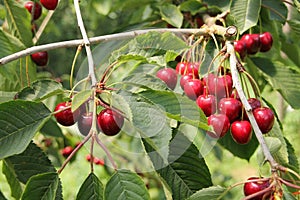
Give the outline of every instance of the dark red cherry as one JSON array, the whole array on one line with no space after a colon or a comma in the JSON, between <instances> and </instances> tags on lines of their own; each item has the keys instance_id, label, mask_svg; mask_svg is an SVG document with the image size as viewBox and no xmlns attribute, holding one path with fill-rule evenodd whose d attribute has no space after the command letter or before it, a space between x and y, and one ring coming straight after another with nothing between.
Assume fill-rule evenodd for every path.
<instances>
[{"instance_id":1,"label":"dark red cherry","mask_svg":"<svg viewBox=\"0 0 300 200\"><path fill-rule=\"evenodd\" d=\"M169 88L173 90L176 86L177 82L177 75L176 71L172 68L163 68L165 69L160 69L156 74L156 76L166 83L166 84Z\"/></svg>"},{"instance_id":2,"label":"dark red cherry","mask_svg":"<svg viewBox=\"0 0 300 200\"><path fill-rule=\"evenodd\" d=\"M230 122L232 122L240 116L242 109L242 104L239 100L232 98L222 98L219 103L218 106L218 110L219 108L220 113L225 114L228 118Z\"/></svg>"},{"instance_id":3,"label":"dark red cherry","mask_svg":"<svg viewBox=\"0 0 300 200\"><path fill-rule=\"evenodd\" d=\"M72 153L74 149L72 148L74 147L69 146L67 146L61 150L61 154L66 158Z\"/></svg>"},{"instance_id":4,"label":"dark red cherry","mask_svg":"<svg viewBox=\"0 0 300 200\"><path fill-rule=\"evenodd\" d=\"M29 12L30 14L33 10L33 6L34 8L34 12L33 19L36 20L40 17L42 13L42 9L41 5L37 2L35 3L32 1L27 1L24 6Z\"/></svg>"},{"instance_id":5,"label":"dark red cherry","mask_svg":"<svg viewBox=\"0 0 300 200\"><path fill-rule=\"evenodd\" d=\"M208 131L207 132L208 135L213 138L220 138L224 136L226 134L230 127L230 122L227 116L223 114L213 114L208 117L208 125L212 126L214 132Z\"/></svg>"},{"instance_id":6,"label":"dark red cherry","mask_svg":"<svg viewBox=\"0 0 300 200\"><path fill-rule=\"evenodd\" d=\"M269 32L265 32L265 33L259 35L260 39L261 46L260 51L262 52L266 52L270 50L272 46L273 42L273 40L272 36Z\"/></svg>"},{"instance_id":7,"label":"dark red cherry","mask_svg":"<svg viewBox=\"0 0 300 200\"><path fill-rule=\"evenodd\" d=\"M205 115L208 117L216 112L216 99L214 95L208 95L202 94L204 95L200 95L196 100L197 105L201 108Z\"/></svg>"},{"instance_id":8,"label":"dark red cherry","mask_svg":"<svg viewBox=\"0 0 300 200\"><path fill-rule=\"evenodd\" d=\"M56 6L57 8L58 0L40 0L41 3L46 9L51 10L55 10Z\"/></svg>"},{"instance_id":9,"label":"dark red cherry","mask_svg":"<svg viewBox=\"0 0 300 200\"><path fill-rule=\"evenodd\" d=\"M249 121L234 121L231 126L231 133L233 140L239 144L247 144L250 140L252 136L252 129L251 125Z\"/></svg>"},{"instance_id":10,"label":"dark red cherry","mask_svg":"<svg viewBox=\"0 0 300 200\"><path fill-rule=\"evenodd\" d=\"M48 62L48 55L47 51L41 51L43 52L38 52L31 55L31 58L34 63L36 63L36 65L41 66L45 66Z\"/></svg>"},{"instance_id":11,"label":"dark red cherry","mask_svg":"<svg viewBox=\"0 0 300 200\"><path fill-rule=\"evenodd\" d=\"M195 79L194 78L194 77L192 73L187 73L189 74L182 75L180 79L180 85L183 90L184 90L184 86L188 81L189 80Z\"/></svg>"},{"instance_id":12,"label":"dark red cherry","mask_svg":"<svg viewBox=\"0 0 300 200\"><path fill-rule=\"evenodd\" d=\"M239 40L234 42L234 47L235 51L239 54L241 59L243 59L247 54L247 50L246 45L244 41L245 40Z\"/></svg>"},{"instance_id":13,"label":"dark red cherry","mask_svg":"<svg viewBox=\"0 0 300 200\"><path fill-rule=\"evenodd\" d=\"M106 108L100 112L97 119L99 127L104 134L109 136L113 136L119 133L124 123L124 117L120 114L118 112L114 111L111 109Z\"/></svg>"},{"instance_id":14,"label":"dark red cherry","mask_svg":"<svg viewBox=\"0 0 300 200\"><path fill-rule=\"evenodd\" d=\"M201 80L197 79L190 79L189 81L188 79L184 86L184 92L190 99L195 100L203 93L203 85Z\"/></svg>"},{"instance_id":15,"label":"dark red cherry","mask_svg":"<svg viewBox=\"0 0 300 200\"><path fill-rule=\"evenodd\" d=\"M267 133L272 129L274 122L274 114L272 110L270 108L266 107L262 107L254 109L253 114L256 121L262 133Z\"/></svg>"},{"instance_id":16,"label":"dark red cherry","mask_svg":"<svg viewBox=\"0 0 300 200\"><path fill-rule=\"evenodd\" d=\"M270 185L270 184L269 180L262 180L261 178L257 177L251 177L247 180L253 180L253 182L246 182L244 185L244 195L247 196L254 194L263 190L269 187ZM252 200L256 200L269 199L269 194L261 194L263 195L259 195L253 198L250 199Z\"/></svg>"},{"instance_id":17,"label":"dark red cherry","mask_svg":"<svg viewBox=\"0 0 300 200\"><path fill-rule=\"evenodd\" d=\"M199 63L189 62L179 62L178 64L177 62L176 68L176 72L181 75L183 75L191 73L193 74L195 79L198 79L199 77L198 71L199 67Z\"/></svg>"},{"instance_id":18,"label":"dark red cherry","mask_svg":"<svg viewBox=\"0 0 300 200\"><path fill-rule=\"evenodd\" d=\"M70 126L76 123L80 115L80 109L78 109L74 112L71 111L71 102L63 102L58 104L57 105L54 111L56 112L54 115L58 123L64 126Z\"/></svg>"},{"instance_id":19,"label":"dark red cherry","mask_svg":"<svg viewBox=\"0 0 300 200\"><path fill-rule=\"evenodd\" d=\"M77 125L79 130L82 135L87 136L90 131L92 125L93 119L93 113L91 112L87 113L85 113L81 114L78 120L78 121Z\"/></svg>"},{"instance_id":20,"label":"dark red cherry","mask_svg":"<svg viewBox=\"0 0 300 200\"><path fill-rule=\"evenodd\" d=\"M260 48L260 41L259 34L248 34L244 35L241 39L245 43L248 55L249 54L254 54L258 52Z\"/></svg>"}]
</instances>

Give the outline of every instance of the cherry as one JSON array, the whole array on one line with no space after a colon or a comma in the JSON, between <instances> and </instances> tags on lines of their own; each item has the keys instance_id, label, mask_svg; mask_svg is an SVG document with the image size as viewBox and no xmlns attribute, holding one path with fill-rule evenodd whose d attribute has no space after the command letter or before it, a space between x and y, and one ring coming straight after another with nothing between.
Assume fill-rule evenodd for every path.
<instances>
[{"instance_id":1,"label":"cherry","mask_svg":"<svg viewBox=\"0 0 300 200\"><path fill-rule=\"evenodd\" d=\"M223 98L227 96L231 95L233 83L231 75L228 74L218 77L212 74L209 74L206 78L205 82L208 87L209 92L210 94L214 94L218 99Z\"/></svg>"},{"instance_id":2,"label":"cherry","mask_svg":"<svg viewBox=\"0 0 300 200\"><path fill-rule=\"evenodd\" d=\"M202 94L204 95L200 95L196 100L197 105L201 108L205 115L208 117L211 115L215 113L216 109L216 99L214 95L208 95Z\"/></svg>"},{"instance_id":3,"label":"cherry","mask_svg":"<svg viewBox=\"0 0 300 200\"><path fill-rule=\"evenodd\" d=\"M228 118L230 122L232 122L240 116L242 108L242 103L238 100L234 98L222 98L219 103L218 108L220 112L220 113L225 114Z\"/></svg>"},{"instance_id":4,"label":"cherry","mask_svg":"<svg viewBox=\"0 0 300 200\"><path fill-rule=\"evenodd\" d=\"M64 126L70 126L74 124L78 119L80 115L80 110L78 109L74 112L71 111L71 102L64 102L57 104L57 105L54 110L56 112L57 112L54 116L59 124L63 125ZM61 112L58 112L59 111Z\"/></svg>"},{"instance_id":5,"label":"cherry","mask_svg":"<svg viewBox=\"0 0 300 200\"><path fill-rule=\"evenodd\" d=\"M231 133L234 140L236 142L239 144L246 144L250 141L252 134L252 129L251 125L249 121L234 121L231 126Z\"/></svg>"},{"instance_id":6,"label":"cherry","mask_svg":"<svg viewBox=\"0 0 300 200\"><path fill-rule=\"evenodd\" d=\"M111 109L106 108L100 112L97 119L99 127L104 134L109 136L113 136L119 133L124 123L124 118L122 115Z\"/></svg>"},{"instance_id":7,"label":"cherry","mask_svg":"<svg viewBox=\"0 0 300 200\"><path fill-rule=\"evenodd\" d=\"M42 9L41 5L37 2L35 3L32 1L27 1L24 6L29 12L30 14L32 11L34 6L34 12L33 19L36 20L40 17L42 13Z\"/></svg>"},{"instance_id":8,"label":"cherry","mask_svg":"<svg viewBox=\"0 0 300 200\"><path fill-rule=\"evenodd\" d=\"M69 156L73 151L73 147L69 146L66 146L66 147L62 149L61 153L65 158Z\"/></svg>"},{"instance_id":9,"label":"cherry","mask_svg":"<svg viewBox=\"0 0 300 200\"><path fill-rule=\"evenodd\" d=\"M253 114L256 121L262 133L267 133L272 129L274 122L274 114L272 110L270 108L266 107L262 107L254 109Z\"/></svg>"},{"instance_id":10,"label":"cherry","mask_svg":"<svg viewBox=\"0 0 300 200\"><path fill-rule=\"evenodd\" d=\"M81 134L85 136L89 134L92 125L93 119L93 113L91 112L87 113L84 113L79 117L77 125L78 125L78 128Z\"/></svg>"},{"instance_id":11,"label":"cherry","mask_svg":"<svg viewBox=\"0 0 300 200\"><path fill-rule=\"evenodd\" d=\"M240 39L245 42L246 47L248 55L249 54L254 54L258 52L260 48L261 44L260 46L260 39L259 34L247 34L245 35Z\"/></svg>"},{"instance_id":12,"label":"cherry","mask_svg":"<svg viewBox=\"0 0 300 200\"><path fill-rule=\"evenodd\" d=\"M199 63L182 62L178 62L176 66L176 72L181 75L183 75L191 73L194 75L194 78L198 79L199 77L198 71L199 67Z\"/></svg>"},{"instance_id":13,"label":"cherry","mask_svg":"<svg viewBox=\"0 0 300 200\"><path fill-rule=\"evenodd\" d=\"M266 52L270 50L272 46L273 42L273 40L272 36L269 32L265 32L265 33L259 35L261 46L260 51L262 52Z\"/></svg>"},{"instance_id":14,"label":"cherry","mask_svg":"<svg viewBox=\"0 0 300 200\"><path fill-rule=\"evenodd\" d=\"M261 107L261 105L260 100L259 100L255 98L250 98L247 100L252 109L252 111L256 109L257 108ZM247 114L245 114L245 110L243 108L243 116L245 120L249 120Z\"/></svg>"},{"instance_id":15,"label":"cherry","mask_svg":"<svg viewBox=\"0 0 300 200\"><path fill-rule=\"evenodd\" d=\"M203 85L201 80L197 79L190 79L189 81L188 79L184 86L184 91L187 97L188 96L190 99L195 100L196 100L198 96L200 96L203 92Z\"/></svg>"},{"instance_id":16,"label":"cherry","mask_svg":"<svg viewBox=\"0 0 300 200\"><path fill-rule=\"evenodd\" d=\"M161 69L157 72L156 76L160 79L165 82L168 87L173 90L176 86L177 82L177 74L175 70L171 68L163 68L165 69Z\"/></svg>"},{"instance_id":17,"label":"cherry","mask_svg":"<svg viewBox=\"0 0 300 200\"><path fill-rule=\"evenodd\" d=\"M104 160L96 157L95 158L94 156L93 161L96 165L102 165L102 167L105 163ZM90 162L91 160L91 155L89 154L86 155L86 160Z\"/></svg>"},{"instance_id":18,"label":"cherry","mask_svg":"<svg viewBox=\"0 0 300 200\"><path fill-rule=\"evenodd\" d=\"M207 132L208 135L213 138L220 138L224 136L226 134L230 127L230 123L228 118L226 115L222 114L213 114L208 117L208 125L211 125L213 128L214 132L208 131Z\"/></svg>"},{"instance_id":19,"label":"cherry","mask_svg":"<svg viewBox=\"0 0 300 200\"><path fill-rule=\"evenodd\" d=\"M46 9L51 10L55 10L56 6L57 8L58 0L40 0L41 3Z\"/></svg>"},{"instance_id":20,"label":"cherry","mask_svg":"<svg viewBox=\"0 0 300 200\"><path fill-rule=\"evenodd\" d=\"M251 177L247 179L250 180L255 180L257 181L250 182L246 182L244 185L244 195L246 196L250 196L248 195L254 194L263 190L269 187L270 185L269 180L261 180L261 178L257 177ZM261 194L263 195L259 195L253 198L250 199L252 200L257 200L268 199L268 196L263 196L266 194Z\"/></svg>"},{"instance_id":21,"label":"cherry","mask_svg":"<svg viewBox=\"0 0 300 200\"><path fill-rule=\"evenodd\" d=\"M31 55L31 58L35 64L36 63L39 66L45 66L48 62L48 55L47 51L41 51L43 52L38 52Z\"/></svg>"},{"instance_id":22,"label":"cherry","mask_svg":"<svg viewBox=\"0 0 300 200\"><path fill-rule=\"evenodd\" d=\"M180 85L183 90L184 90L184 86L188 81L189 80L194 79L194 77L192 73L187 73L189 74L182 75L180 79Z\"/></svg>"},{"instance_id":23,"label":"cherry","mask_svg":"<svg viewBox=\"0 0 300 200\"><path fill-rule=\"evenodd\" d=\"M241 59L243 59L247 54L247 50L246 45L244 40L237 40L239 41L235 41L234 44L234 48L237 53L239 53Z\"/></svg>"}]
</instances>

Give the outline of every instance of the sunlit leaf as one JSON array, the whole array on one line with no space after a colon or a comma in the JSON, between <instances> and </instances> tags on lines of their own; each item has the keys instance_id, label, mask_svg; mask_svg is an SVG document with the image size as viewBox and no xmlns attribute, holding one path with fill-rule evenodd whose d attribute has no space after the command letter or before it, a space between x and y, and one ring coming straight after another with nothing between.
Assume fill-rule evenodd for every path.
<instances>
[{"instance_id":1,"label":"sunlit leaf","mask_svg":"<svg viewBox=\"0 0 300 200\"><path fill-rule=\"evenodd\" d=\"M198 191L188 198L187 200L196 200L205 199L214 200L218 200L221 195L225 192L226 188L224 188L220 186L211 186L213 187L205 188L203 189Z\"/></svg>"},{"instance_id":2,"label":"sunlit leaf","mask_svg":"<svg viewBox=\"0 0 300 200\"><path fill-rule=\"evenodd\" d=\"M181 13L179 8L172 4L165 4L160 7L160 13L162 17L163 21L164 20L175 27L177 27L178 28L182 26L183 21L183 17L182 13Z\"/></svg>"},{"instance_id":3,"label":"sunlit leaf","mask_svg":"<svg viewBox=\"0 0 300 200\"><path fill-rule=\"evenodd\" d=\"M19 100L11 101L0 104L0 158L4 158L9 156L23 152L32 139L35 134L47 120L50 116L50 112L44 104Z\"/></svg>"},{"instance_id":4,"label":"sunlit leaf","mask_svg":"<svg viewBox=\"0 0 300 200\"><path fill-rule=\"evenodd\" d=\"M17 199L20 199L21 196L23 191L22 188L22 187L13 168L9 163L5 162L3 162L2 171L6 178L8 184L9 184L11 192L11 196Z\"/></svg>"},{"instance_id":5,"label":"sunlit leaf","mask_svg":"<svg viewBox=\"0 0 300 200\"><path fill-rule=\"evenodd\" d=\"M90 173L88 177L85 180L83 184L82 184L78 193L76 199L81 200L102 200L103 198L103 185L94 173Z\"/></svg>"},{"instance_id":6,"label":"sunlit leaf","mask_svg":"<svg viewBox=\"0 0 300 200\"><path fill-rule=\"evenodd\" d=\"M259 17L259 14L261 6L261 0L239 0L237 1L232 1L232 3L230 9L231 14L233 15L236 21L236 25L241 34L248 30L250 28L256 25L257 22Z\"/></svg>"}]
</instances>

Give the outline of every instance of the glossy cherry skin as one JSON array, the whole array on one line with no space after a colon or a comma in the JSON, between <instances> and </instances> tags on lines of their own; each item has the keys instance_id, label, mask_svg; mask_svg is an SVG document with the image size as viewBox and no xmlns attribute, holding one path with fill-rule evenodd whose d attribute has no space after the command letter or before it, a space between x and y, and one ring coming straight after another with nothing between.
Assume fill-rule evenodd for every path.
<instances>
[{"instance_id":1,"label":"glossy cherry skin","mask_svg":"<svg viewBox=\"0 0 300 200\"><path fill-rule=\"evenodd\" d=\"M79 130L81 134L85 136L88 135L89 132L91 128L93 120L93 113L91 112L87 113L85 113L81 114L78 120L78 121L77 125Z\"/></svg>"},{"instance_id":2,"label":"glossy cherry skin","mask_svg":"<svg viewBox=\"0 0 300 200\"><path fill-rule=\"evenodd\" d=\"M259 34L247 34L245 35L240 39L245 42L246 47L248 55L249 54L254 54L258 52L260 48L260 41Z\"/></svg>"},{"instance_id":3,"label":"glossy cherry skin","mask_svg":"<svg viewBox=\"0 0 300 200\"><path fill-rule=\"evenodd\" d=\"M263 180L263 181L258 177L251 177L247 180L256 180L258 181L250 182L246 182L244 185L244 195L246 196L250 196L248 195L254 194L263 190L264 189L268 188L270 185L269 181L267 180ZM253 200L262 200L263 198L268 199L268 195L264 197L264 194L260 195L250 199Z\"/></svg>"},{"instance_id":4,"label":"glossy cherry skin","mask_svg":"<svg viewBox=\"0 0 300 200\"><path fill-rule=\"evenodd\" d=\"M37 2L34 4L34 2L32 1L27 1L24 6L29 12L30 14L32 11L34 6L35 5L34 12L33 19L36 20L41 16L42 12L42 6L38 3Z\"/></svg>"},{"instance_id":5,"label":"glossy cherry skin","mask_svg":"<svg viewBox=\"0 0 300 200\"><path fill-rule=\"evenodd\" d=\"M177 82L177 74L175 70L171 68L163 68L165 69L160 69L156 74L156 76L160 79L165 82L168 87L173 90L176 86Z\"/></svg>"},{"instance_id":6,"label":"glossy cherry skin","mask_svg":"<svg viewBox=\"0 0 300 200\"><path fill-rule=\"evenodd\" d=\"M224 136L226 134L230 127L230 123L228 118L226 115L222 114L213 114L208 117L208 125L212 126L214 131L214 132L209 131L205 132L211 137L214 138L220 138Z\"/></svg>"},{"instance_id":7,"label":"glossy cherry skin","mask_svg":"<svg viewBox=\"0 0 300 200\"><path fill-rule=\"evenodd\" d=\"M107 108L107 109L102 110L99 114L97 119L99 128L104 134L109 136L113 136L119 133L124 123L124 117L120 114L115 111L112 110Z\"/></svg>"},{"instance_id":8,"label":"glossy cherry skin","mask_svg":"<svg viewBox=\"0 0 300 200\"><path fill-rule=\"evenodd\" d=\"M183 75L191 73L194 75L194 78L198 79L199 77L198 71L199 67L199 63L182 62L178 62L180 63L177 63L176 68L176 72L181 75Z\"/></svg>"},{"instance_id":9,"label":"glossy cherry skin","mask_svg":"<svg viewBox=\"0 0 300 200\"><path fill-rule=\"evenodd\" d=\"M252 136L252 128L250 122L245 120L246 121L234 121L231 126L231 133L233 140L239 144L247 144L250 140Z\"/></svg>"},{"instance_id":10,"label":"glossy cherry skin","mask_svg":"<svg viewBox=\"0 0 300 200\"><path fill-rule=\"evenodd\" d=\"M61 153L65 158L69 156L72 152L74 150L73 147L69 146L67 146L63 149L62 149Z\"/></svg>"},{"instance_id":11,"label":"glossy cherry skin","mask_svg":"<svg viewBox=\"0 0 300 200\"><path fill-rule=\"evenodd\" d=\"M270 108L266 107L259 107L261 108L256 108L253 112L254 117L262 133L268 133L272 128L274 124L274 114L272 110Z\"/></svg>"},{"instance_id":12,"label":"glossy cherry skin","mask_svg":"<svg viewBox=\"0 0 300 200\"><path fill-rule=\"evenodd\" d=\"M184 92L190 99L195 100L203 93L203 85L201 80L197 79L191 79L189 80L188 80L186 84L184 86Z\"/></svg>"},{"instance_id":13,"label":"glossy cherry skin","mask_svg":"<svg viewBox=\"0 0 300 200\"><path fill-rule=\"evenodd\" d=\"M56 112L58 113L54 114L54 116L59 124L63 125L64 126L69 126L74 125L77 121L80 115L80 109L78 109L74 112L71 111L71 102L64 102L57 104L54 111ZM61 111L59 112L56 111ZM70 108L67 108L68 107Z\"/></svg>"},{"instance_id":14,"label":"glossy cherry skin","mask_svg":"<svg viewBox=\"0 0 300 200\"><path fill-rule=\"evenodd\" d=\"M218 108L220 112L220 113L225 114L228 118L230 122L232 122L240 116L242 109L242 104L239 100L232 98L223 98L219 101Z\"/></svg>"},{"instance_id":15,"label":"glossy cherry skin","mask_svg":"<svg viewBox=\"0 0 300 200\"><path fill-rule=\"evenodd\" d=\"M39 66L45 66L48 62L48 55L47 51L41 51L43 52L38 52L31 55L31 58L34 63Z\"/></svg>"},{"instance_id":16,"label":"glossy cherry skin","mask_svg":"<svg viewBox=\"0 0 300 200\"><path fill-rule=\"evenodd\" d=\"M216 112L216 99L214 95L208 95L202 94L204 95L200 95L196 100L196 103L202 110L207 117L208 117Z\"/></svg>"},{"instance_id":17,"label":"glossy cherry skin","mask_svg":"<svg viewBox=\"0 0 300 200\"><path fill-rule=\"evenodd\" d=\"M40 0L41 3L46 9L51 10L55 10L56 6L57 8L58 0Z\"/></svg>"},{"instance_id":18,"label":"glossy cherry skin","mask_svg":"<svg viewBox=\"0 0 300 200\"><path fill-rule=\"evenodd\" d=\"M273 42L273 40L272 36L269 32L265 32L265 33L259 35L260 39L261 46L260 51L262 52L266 52L270 50L272 46Z\"/></svg>"},{"instance_id":19,"label":"glossy cherry skin","mask_svg":"<svg viewBox=\"0 0 300 200\"><path fill-rule=\"evenodd\" d=\"M206 78L206 83L208 87L209 93L215 95L217 98L218 99L226 97L230 95L231 96L233 83L231 75L226 74L226 75L218 77L215 76L211 74Z\"/></svg>"},{"instance_id":20,"label":"glossy cherry skin","mask_svg":"<svg viewBox=\"0 0 300 200\"><path fill-rule=\"evenodd\" d=\"M250 98L247 100L252 109L252 111L256 109L257 108L261 107L261 103L260 100L259 100L255 98ZM243 110L243 116L245 120L249 120L247 115L244 109Z\"/></svg>"},{"instance_id":21,"label":"glossy cherry skin","mask_svg":"<svg viewBox=\"0 0 300 200\"><path fill-rule=\"evenodd\" d=\"M194 77L192 73L187 73L189 74L182 75L180 79L180 85L183 90L184 90L184 86L188 81L189 80L195 79L194 78Z\"/></svg>"},{"instance_id":22,"label":"glossy cherry skin","mask_svg":"<svg viewBox=\"0 0 300 200\"><path fill-rule=\"evenodd\" d=\"M239 54L241 59L243 59L247 54L247 50L246 45L244 41L245 40L239 40L234 42L234 47L235 51Z\"/></svg>"}]
</instances>

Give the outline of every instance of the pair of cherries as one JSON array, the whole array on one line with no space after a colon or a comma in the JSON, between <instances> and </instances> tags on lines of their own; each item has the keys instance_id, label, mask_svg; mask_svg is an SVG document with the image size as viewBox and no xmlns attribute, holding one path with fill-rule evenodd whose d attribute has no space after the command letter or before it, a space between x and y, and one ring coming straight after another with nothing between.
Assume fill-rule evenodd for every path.
<instances>
[{"instance_id":1,"label":"pair of cherries","mask_svg":"<svg viewBox=\"0 0 300 200\"><path fill-rule=\"evenodd\" d=\"M40 0L40 3L31 1L27 1L24 6L29 12L30 13L34 12L33 14L33 19L35 20L39 19L42 13L42 7L43 6L44 7L49 10L55 10L56 6L57 8L58 0ZM42 5L41 7L41 3ZM34 11L33 10L34 8Z\"/></svg>"}]
</instances>

